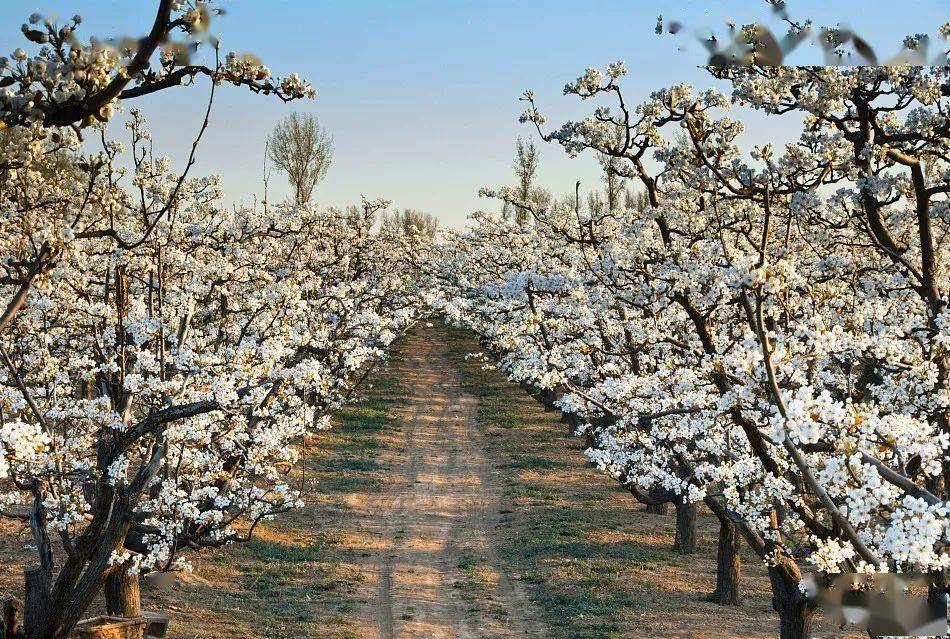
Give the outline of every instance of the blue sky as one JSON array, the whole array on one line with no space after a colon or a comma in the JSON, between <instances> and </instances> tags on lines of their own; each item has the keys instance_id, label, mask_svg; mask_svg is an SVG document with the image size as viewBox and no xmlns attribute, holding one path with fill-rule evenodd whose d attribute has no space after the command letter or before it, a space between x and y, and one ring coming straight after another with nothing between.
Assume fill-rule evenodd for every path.
<instances>
[{"instance_id":1,"label":"blue sky","mask_svg":"<svg viewBox=\"0 0 950 639\"><path fill-rule=\"evenodd\" d=\"M277 74L297 71L318 87L318 100L288 105L234 88L224 88L219 94L210 129L199 151L197 171L222 175L228 203L261 192L261 166L265 137L274 124L293 109L313 113L334 136L336 151L330 174L315 194L318 202L340 205L359 200L360 195L391 198L397 206L419 208L436 214L448 225L460 225L471 210L496 206L477 197L478 188L509 183L514 139L533 132L516 121L522 107L517 98L526 87L534 90L552 126L588 114L592 106L561 95L562 86L587 68L625 59L630 72L625 84L630 101L639 101L652 91L675 82L689 82L701 88L712 82L696 65L703 58L701 48L689 35L658 37L653 32L658 13L691 27L720 26L727 17L743 23L768 15L763 1L555 0L234 0L220 4L230 12L212 26L225 50L254 51ZM950 16L950 0L906 0L897 6L880 2L791 0L793 15L813 18L817 24L843 24L853 28L886 55L894 54L904 34L932 32ZM33 11L66 17L78 12L85 17L82 36L143 35L151 23L154 0L4 0L0 6L0 51L6 53L23 43L18 27ZM207 86L168 91L141 101L159 149L180 160L201 120ZM543 146L539 182L557 192L568 192L579 178L587 189L597 187L598 175L592 158L570 160L557 147ZM747 139L749 145L792 132L792 124L762 127L753 119ZM287 193L283 178L274 175L272 187L278 195Z\"/></svg>"}]
</instances>

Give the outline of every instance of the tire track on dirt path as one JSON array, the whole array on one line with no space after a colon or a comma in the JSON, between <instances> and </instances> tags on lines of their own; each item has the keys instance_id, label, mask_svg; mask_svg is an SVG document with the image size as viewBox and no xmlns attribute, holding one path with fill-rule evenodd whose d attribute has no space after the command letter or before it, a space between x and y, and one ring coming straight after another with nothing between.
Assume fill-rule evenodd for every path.
<instances>
[{"instance_id":1,"label":"tire track on dirt path","mask_svg":"<svg viewBox=\"0 0 950 639\"><path fill-rule=\"evenodd\" d=\"M363 594L366 602L359 614L359 636L380 639L508 639L547 636L539 614L522 583L511 574L497 552L501 531L502 491L494 477L483 439L476 425L477 399L463 392L459 372L448 357L446 344L441 340L438 329L419 329L410 332L402 349L404 356L390 371L406 391L405 403L393 413L401 427L384 454L389 468L387 488L367 501L363 529L371 538L362 569L367 577Z\"/></svg>"}]
</instances>

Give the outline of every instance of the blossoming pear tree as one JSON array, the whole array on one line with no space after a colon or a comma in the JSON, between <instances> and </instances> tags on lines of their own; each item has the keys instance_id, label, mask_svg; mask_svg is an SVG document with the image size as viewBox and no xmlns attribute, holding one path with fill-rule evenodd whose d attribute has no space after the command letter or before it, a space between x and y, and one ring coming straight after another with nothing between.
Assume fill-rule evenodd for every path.
<instances>
[{"instance_id":1,"label":"blossoming pear tree","mask_svg":"<svg viewBox=\"0 0 950 639\"><path fill-rule=\"evenodd\" d=\"M36 565L26 568L23 637L65 637L106 584L118 584L119 595L128 574L180 567L183 552L248 538L257 523L300 503L286 476L298 456L294 444L310 429L326 426L330 410L347 401L383 351L413 320L417 309L410 270L400 256L422 254L418 238L373 233L373 222L385 202L368 202L354 213L284 208L223 210L215 204L220 194L216 179L189 177L208 112L182 172L174 172L168 159L153 156L142 116L133 109L129 119L130 149L109 136L107 125L119 102L190 82L198 74L287 100L312 96L314 90L294 75L279 81L252 58L233 55L211 67L191 63L171 36L208 40L207 23L215 12L210 2L161 2L150 35L137 43L116 48L94 41L84 46L74 36L80 19L60 27L33 15L23 34L42 47L33 58L18 48L0 73L0 119L4 123L0 191L3 311L0 315L0 516L23 523L35 547ZM91 134L103 141L98 152L80 146Z\"/></svg>"},{"instance_id":2,"label":"blossoming pear tree","mask_svg":"<svg viewBox=\"0 0 950 639\"><path fill-rule=\"evenodd\" d=\"M619 62L603 71L590 70L564 90L586 100L613 97L615 106L599 105L592 116L549 133L530 93L524 119L573 155L586 150L618 161L615 171L640 182L650 205L643 210L585 211L579 202L543 207L519 200L511 189L485 191L529 212L535 224L519 230L487 217L447 246L434 276L435 303L450 317L475 329L508 376L551 393L562 410L577 417L590 443L590 459L647 500L671 494L679 504L704 502L721 520L720 572L734 565L739 533L768 565L783 638L809 636L813 610L800 588L803 568L825 572L916 571L930 574L933 599L946 597L948 507L947 502L946 278L941 249L948 203L947 68L807 68L727 67L712 71L733 84L733 98L680 86L658 91L642 105L629 107L618 84L626 69ZM805 116L801 136L780 152L766 145L745 158L738 145L742 125L724 114L733 102L777 114L800 110Z\"/></svg>"}]
</instances>

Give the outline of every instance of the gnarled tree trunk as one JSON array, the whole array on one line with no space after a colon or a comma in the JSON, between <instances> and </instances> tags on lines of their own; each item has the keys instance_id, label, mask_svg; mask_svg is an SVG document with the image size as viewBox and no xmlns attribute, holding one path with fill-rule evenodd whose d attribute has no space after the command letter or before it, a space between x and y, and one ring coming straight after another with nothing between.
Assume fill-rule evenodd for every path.
<instances>
[{"instance_id":1,"label":"gnarled tree trunk","mask_svg":"<svg viewBox=\"0 0 950 639\"><path fill-rule=\"evenodd\" d=\"M668 502L660 502L662 503L648 504L646 505L645 512L652 514L663 515L667 515L669 511L669 506Z\"/></svg>"}]
</instances>

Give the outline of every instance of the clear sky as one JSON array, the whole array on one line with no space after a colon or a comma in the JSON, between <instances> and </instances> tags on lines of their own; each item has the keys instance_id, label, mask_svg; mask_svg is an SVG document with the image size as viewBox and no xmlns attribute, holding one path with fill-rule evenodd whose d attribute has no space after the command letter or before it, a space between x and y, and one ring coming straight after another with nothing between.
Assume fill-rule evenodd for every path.
<instances>
[{"instance_id":1,"label":"clear sky","mask_svg":"<svg viewBox=\"0 0 950 639\"><path fill-rule=\"evenodd\" d=\"M335 157L327 178L315 192L320 203L342 205L359 200L360 195L391 198L397 206L419 208L439 216L446 225L459 226L472 210L497 206L477 197L478 188L510 183L514 139L533 132L516 121L522 107L517 98L526 87L534 90L551 126L589 114L592 106L561 95L561 88L586 68L624 59L631 72L625 82L630 101L638 101L654 90L679 81L707 87L712 82L697 66L704 52L691 35L654 36L657 15L680 20L690 28L721 26L728 17L742 23L768 15L763 1L553 0L232 0L220 4L230 12L212 25L225 50L254 51L277 75L297 71L320 91L317 100L288 105L229 86L220 91L208 134L199 151L197 171L221 174L229 203L260 193L264 141L273 124L293 110L314 113L335 138ZM904 34L934 31L950 17L950 0L906 0L896 3L873 0L790 0L793 17L812 17L817 24L846 24L871 42L885 58L896 52ZM18 28L32 11L65 18L79 12L85 19L81 36L143 35L150 25L156 0L1 0L0 5L0 52L7 53L24 42ZM200 122L207 86L173 90L140 101L155 135L156 148L181 161ZM588 188L597 188L598 175L592 158L571 160L556 146L542 147L539 183L558 193L568 192L577 178ZM751 128L750 145L783 133L771 126ZM272 187L278 196L288 193L282 177L274 175Z\"/></svg>"}]
</instances>

